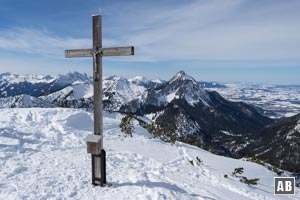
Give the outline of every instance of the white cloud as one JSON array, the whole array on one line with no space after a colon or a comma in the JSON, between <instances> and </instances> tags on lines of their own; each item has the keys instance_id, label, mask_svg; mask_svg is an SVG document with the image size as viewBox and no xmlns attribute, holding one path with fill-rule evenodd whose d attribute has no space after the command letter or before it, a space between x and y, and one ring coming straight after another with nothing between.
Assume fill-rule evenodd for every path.
<instances>
[{"instance_id":1,"label":"white cloud","mask_svg":"<svg viewBox=\"0 0 300 200\"><path fill-rule=\"evenodd\" d=\"M273 60L300 60L300 16L297 9L300 5L299 1L266 1L234 0L219 1L215 0L189 0L179 5L170 3L161 5L154 2L146 5L138 1L133 1L129 4L118 6L116 10L105 9L111 14L105 16L110 23L104 23L104 36L103 46L112 46L135 45L135 56L128 58L122 57L110 58L110 60L129 61L178 61L229 60ZM0 49L27 53L48 55L62 58L64 49L83 48L89 48L92 44L91 38L58 37L46 31L29 28L16 28L8 30L0 30Z\"/></svg>"},{"instance_id":2,"label":"white cloud","mask_svg":"<svg viewBox=\"0 0 300 200\"><path fill-rule=\"evenodd\" d=\"M136 45L136 56L132 59L149 61L188 60L265 60L300 59L299 53L300 49L300 16L296 8L300 5L298 1L291 1L283 3L279 1L272 1L273 5L268 1L256 3L252 1L238 0L216 1L218 0L200 1L188 1L184 6L178 7L171 6L158 8L139 13L138 20L129 19L126 26L139 27L145 27L138 30L134 29L131 33L129 27L126 35L119 38L125 38L128 44Z\"/></svg>"},{"instance_id":3,"label":"white cloud","mask_svg":"<svg viewBox=\"0 0 300 200\"><path fill-rule=\"evenodd\" d=\"M35 54L40 54L59 57L64 54L64 49L92 48L92 42L91 38L81 38L61 37L53 36L47 31L29 28L12 28L14 29L0 31L0 49L8 50L14 52L19 52ZM115 43L113 39L103 40L104 44L112 45Z\"/></svg>"}]
</instances>

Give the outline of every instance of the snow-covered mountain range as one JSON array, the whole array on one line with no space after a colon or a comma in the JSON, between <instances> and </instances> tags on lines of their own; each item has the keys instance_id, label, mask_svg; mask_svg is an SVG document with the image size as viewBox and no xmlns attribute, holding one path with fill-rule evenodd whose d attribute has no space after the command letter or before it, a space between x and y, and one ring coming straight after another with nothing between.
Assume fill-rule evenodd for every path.
<instances>
[{"instance_id":1,"label":"snow-covered mountain range","mask_svg":"<svg viewBox=\"0 0 300 200\"><path fill-rule=\"evenodd\" d=\"M84 82L91 83L91 79L85 74L83 74L76 72L72 73L68 73L67 75L59 75L55 76L45 75L17 75L9 73L4 73L0 74L0 97L9 97L18 95L25 94L35 97L38 97L42 95L46 95L62 89L68 86L77 82Z\"/></svg>"},{"instance_id":2,"label":"snow-covered mountain range","mask_svg":"<svg viewBox=\"0 0 300 200\"><path fill-rule=\"evenodd\" d=\"M59 106L81 108L92 108L92 98L93 94L92 83L92 78L86 74L82 74L77 72L73 72L65 75L49 76L51 75L17 75L9 73L4 73L0 74L0 108L6 108L18 106L23 107L48 107ZM112 75L114 76L105 77L103 81L104 103L106 109L113 110L118 110L123 104L132 101L130 100L141 98L147 89L156 88L167 81L161 80L150 80L145 77L139 76L128 79ZM226 87L219 84L212 82L199 81L198 84L204 87ZM28 96L23 98L15 97L19 95L26 95ZM28 98L24 101L22 100Z\"/></svg>"},{"instance_id":3,"label":"snow-covered mountain range","mask_svg":"<svg viewBox=\"0 0 300 200\"><path fill-rule=\"evenodd\" d=\"M264 114L268 111L242 102L227 100L211 88L215 86L218 91L222 89L228 92L228 88L220 84L198 81L183 71L179 71L169 81L157 80L151 80L140 76L130 79L114 76L103 78L104 110L134 115L139 121L141 126L150 130L159 130L151 133L166 141L179 141L201 147L217 154L235 157L258 155L265 155L266 149L260 147L264 146L269 139L273 137L269 127L275 126L279 128L290 118L280 123ZM0 75L0 108L36 107L51 108L55 107L74 108L81 108L91 112L93 108L93 90L91 77L76 72L65 75L52 76L16 75L5 73ZM300 160L300 155L296 154L290 157L278 156L272 163L288 170L300 170L300 163L293 162L293 158ZM293 151L293 146L285 145L280 150L280 155ZM281 134L289 136L289 132L284 130ZM248 150L254 144L256 151ZM298 136L294 142L300 143ZM253 138L259 138L260 144ZM276 143L282 142L283 136ZM271 152L276 151L274 145L270 145L274 148ZM265 131L270 133L264 135ZM279 165L279 161L284 164Z\"/></svg>"}]
</instances>

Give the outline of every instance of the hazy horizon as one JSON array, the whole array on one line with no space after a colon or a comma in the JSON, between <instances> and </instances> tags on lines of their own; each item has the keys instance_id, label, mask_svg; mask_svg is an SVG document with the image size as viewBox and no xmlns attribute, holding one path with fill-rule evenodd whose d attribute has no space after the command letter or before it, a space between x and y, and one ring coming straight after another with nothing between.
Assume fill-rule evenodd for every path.
<instances>
[{"instance_id":1,"label":"hazy horizon","mask_svg":"<svg viewBox=\"0 0 300 200\"><path fill-rule=\"evenodd\" d=\"M259 82L252 81L248 81L226 80L216 80L204 79L200 79L196 78L197 76L197 74L191 75L193 74L188 73L185 71L186 74L194 78L195 80L200 81L210 82L214 82L222 84L238 83L243 84L252 84L279 85L295 85L300 86L300 82L299 84L281 83ZM179 70L168 76L165 76L165 78L157 77L153 77L145 75L139 74L124 75L116 74L104 74L103 77L106 78L111 76L115 76L122 77L128 79L134 78L140 76L144 77L150 80L162 80L167 81L171 79L172 77L176 75L176 73L180 71L181 70ZM37 73L15 73L7 71L5 72L0 72L0 75L5 73L9 73L15 75L31 75L44 76L49 75L53 76L62 75L66 75L69 73L75 73L77 72L83 74L87 74L87 75L92 77L92 73L81 72L75 71L71 71L63 73ZM184 69L180 69L183 70L184 72Z\"/></svg>"}]
</instances>

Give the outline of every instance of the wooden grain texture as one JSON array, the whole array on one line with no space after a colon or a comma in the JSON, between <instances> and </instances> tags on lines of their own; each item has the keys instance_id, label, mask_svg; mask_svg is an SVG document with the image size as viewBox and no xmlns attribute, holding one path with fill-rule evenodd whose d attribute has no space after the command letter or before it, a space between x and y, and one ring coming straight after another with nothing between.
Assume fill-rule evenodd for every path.
<instances>
[{"instance_id":1,"label":"wooden grain texture","mask_svg":"<svg viewBox=\"0 0 300 200\"><path fill-rule=\"evenodd\" d=\"M134 48L133 46L130 46L126 47L116 47L106 48L102 48L101 51L102 56L125 56L134 55Z\"/></svg>"},{"instance_id":2,"label":"wooden grain texture","mask_svg":"<svg viewBox=\"0 0 300 200\"><path fill-rule=\"evenodd\" d=\"M102 48L98 48L98 50L96 52L92 49L79 49L69 50L65 50L65 57L68 58L88 57L93 57L93 54L98 53L102 56L125 56L134 55L134 48L133 46L129 46L127 47L118 47Z\"/></svg>"},{"instance_id":3,"label":"wooden grain texture","mask_svg":"<svg viewBox=\"0 0 300 200\"><path fill-rule=\"evenodd\" d=\"M93 69L93 73L94 95L94 134L103 136L103 114L102 93L102 58L100 54L95 54L93 58L94 64ZM102 48L102 34L101 21L102 19L100 15L96 15L98 16L93 16L93 51L96 52L101 48ZM97 180L97 179L101 178L101 158L99 157L95 157L94 164L94 166L92 166L94 169L96 181L94 182L98 185L103 184ZM103 149L103 139L101 139L100 144L100 145Z\"/></svg>"},{"instance_id":4,"label":"wooden grain texture","mask_svg":"<svg viewBox=\"0 0 300 200\"><path fill-rule=\"evenodd\" d=\"M67 58L71 58L86 57L91 57L93 56L92 51L93 53L93 49L75 49L73 50L65 50L65 57Z\"/></svg>"}]
</instances>

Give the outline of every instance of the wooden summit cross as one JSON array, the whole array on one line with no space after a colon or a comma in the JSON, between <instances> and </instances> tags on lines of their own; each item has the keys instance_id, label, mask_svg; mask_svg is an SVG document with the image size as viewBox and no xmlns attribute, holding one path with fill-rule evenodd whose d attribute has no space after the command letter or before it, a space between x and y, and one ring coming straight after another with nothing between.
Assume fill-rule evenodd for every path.
<instances>
[{"instance_id":1,"label":"wooden summit cross","mask_svg":"<svg viewBox=\"0 0 300 200\"><path fill-rule=\"evenodd\" d=\"M102 95L103 97L102 88L102 56L119 56L134 55L134 46L122 47L102 48L102 19L101 15L92 16L93 30L93 48L89 49L83 49L65 50L65 58L89 57L93 57L93 74L94 96L94 135L89 135L86 140L87 140L87 151L92 154L92 184L97 185L104 186L106 183L106 160L105 151L103 147L103 106Z\"/></svg>"}]
</instances>

